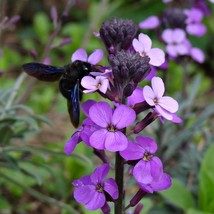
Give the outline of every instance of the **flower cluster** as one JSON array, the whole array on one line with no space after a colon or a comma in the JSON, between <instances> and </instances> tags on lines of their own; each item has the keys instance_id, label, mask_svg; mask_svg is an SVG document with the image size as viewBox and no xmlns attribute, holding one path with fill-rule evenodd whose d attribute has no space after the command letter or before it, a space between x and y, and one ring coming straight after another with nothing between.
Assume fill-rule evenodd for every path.
<instances>
[{"instance_id":1,"label":"flower cluster","mask_svg":"<svg viewBox=\"0 0 214 214\"><path fill-rule=\"evenodd\" d=\"M176 1L170 0L163 0L164 3L170 3L170 7L165 9L160 17L154 16L153 15L149 17L143 21L138 24L141 29L154 29L160 27L161 30L163 30L161 35L162 41L166 44L166 48L167 56L171 59L176 59L180 56L187 56L191 58L195 61L199 63L204 63L205 57L203 51L197 47L193 47L189 39L188 40L188 35L199 37L204 36L207 30L206 27L202 22L204 17L210 14L208 6L206 2L202 0L198 1L194 0L192 1L183 1L183 4L176 4Z\"/></svg>"},{"instance_id":2,"label":"flower cluster","mask_svg":"<svg viewBox=\"0 0 214 214\"><path fill-rule=\"evenodd\" d=\"M136 194L130 202L129 206L135 206L145 194L166 189L171 186L171 179L169 175L164 172L163 165L160 159L154 155L158 147L155 141L151 138L143 136L141 131L159 117L162 121L167 120L177 123L181 123L181 119L175 114L178 110L178 104L176 100L168 96L164 96L165 89L164 83L160 77L155 77L155 72L152 71L153 66L162 66L165 60L165 54L160 48L152 48L152 42L148 35L140 33L136 39L137 28L132 21L112 19L108 21L104 22L100 30L100 38L107 49L109 65L101 65L100 62L103 56L103 52L97 49L89 57L84 49L78 49L71 57L72 62L79 60L92 64L92 71L89 75L82 78L81 85L84 93L92 93L96 91L104 98L109 101L100 101L88 100L82 105L82 109L86 117L82 124L65 144L65 153L68 155L72 154L77 144L83 142L89 147L93 149L95 154L101 159L104 164L96 168L92 174L79 179L73 182L74 189L74 198L79 202L84 204L88 210L102 209L103 213L110 213L109 201L118 204L124 193L123 185L119 178L105 178L110 170L110 164L112 164L105 152L106 151L116 154L116 159L122 160L120 166L115 165L116 170L120 170L121 165L130 165L132 169L130 174L135 180L141 194ZM151 79L151 87L147 85L142 88L138 84L145 79ZM137 115L142 114L139 121Z\"/></svg>"}]
</instances>

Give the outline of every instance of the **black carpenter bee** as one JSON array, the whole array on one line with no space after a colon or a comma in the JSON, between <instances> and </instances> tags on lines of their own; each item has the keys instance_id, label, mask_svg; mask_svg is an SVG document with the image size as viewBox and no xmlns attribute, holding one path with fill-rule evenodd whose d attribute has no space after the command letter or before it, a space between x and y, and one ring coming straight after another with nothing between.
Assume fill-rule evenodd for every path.
<instances>
[{"instance_id":1,"label":"black carpenter bee","mask_svg":"<svg viewBox=\"0 0 214 214\"><path fill-rule=\"evenodd\" d=\"M94 66L87 62L79 61L81 60L77 60L71 64L66 65L63 67L57 67L49 65L47 65L39 63L27 63L22 65L23 68L26 73L40 80L49 82L59 80L59 89L61 93L67 100L68 110L70 117L71 123L72 123L74 127L78 127L79 123L80 109L79 103L80 97L82 92L78 89L81 88L80 83L81 79L85 76L89 74L93 69L97 70Z\"/></svg>"}]
</instances>

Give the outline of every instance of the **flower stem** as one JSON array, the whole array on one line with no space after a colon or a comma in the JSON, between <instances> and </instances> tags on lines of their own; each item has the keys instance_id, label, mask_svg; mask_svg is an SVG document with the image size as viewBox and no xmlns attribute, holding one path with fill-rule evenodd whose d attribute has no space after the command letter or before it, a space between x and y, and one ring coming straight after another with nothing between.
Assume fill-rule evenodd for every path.
<instances>
[{"instance_id":1,"label":"flower stem","mask_svg":"<svg viewBox=\"0 0 214 214\"><path fill-rule=\"evenodd\" d=\"M119 196L116 202L115 203L115 214L121 214L123 213L124 203L123 201L124 197L123 185L124 181L124 175L123 177L124 171L124 159L120 156L119 152L116 153L115 170L115 179L118 186L119 192Z\"/></svg>"}]
</instances>

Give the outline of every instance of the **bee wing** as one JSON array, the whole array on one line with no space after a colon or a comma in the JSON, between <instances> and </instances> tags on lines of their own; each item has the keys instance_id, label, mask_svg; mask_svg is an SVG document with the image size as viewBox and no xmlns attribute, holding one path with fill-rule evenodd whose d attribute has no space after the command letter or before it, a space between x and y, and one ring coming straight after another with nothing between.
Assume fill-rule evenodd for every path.
<instances>
[{"instance_id":1,"label":"bee wing","mask_svg":"<svg viewBox=\"0 0 214 214\"><path fill-rule=\"evenodd\" d=\"M45 81L55 81L59 79L62 75L64 71L64 68L60 67L50 66L52 65L47 65L40 63L25 63L27 64L23 64L22 66L25 72L31 76L32 76L40 80Z\"/></svg>"},{"instance_id":2,"label":"bee wing","mask_svg":"<svg viewBox=\"0 0 214 214\"><path fill-rule=\"evenodd\" d=\"M71 89L71 94L70 99L67 100L68 110L70 117L71 122L75 128L77 128L79 124L80 111L79 98L79 83L78 80L74 87L72 91Z\"/></svg>"}]
</instances>

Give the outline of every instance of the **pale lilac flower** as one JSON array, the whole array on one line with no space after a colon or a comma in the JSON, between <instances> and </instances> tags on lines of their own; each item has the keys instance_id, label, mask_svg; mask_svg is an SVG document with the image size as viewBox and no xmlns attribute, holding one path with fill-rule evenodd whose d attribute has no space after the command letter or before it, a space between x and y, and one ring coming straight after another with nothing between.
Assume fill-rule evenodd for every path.
<instances>
[{"instance_id":1,"label":"pale lilac flower","mask_svg":"<svg viewBox=\"0 0 214 214\"><path fill-rule=\"evenodd\" d=\"M143 95L145 99L145 100L149 105L153 107L156 112L157 112L166 119L168 120L172 120L173 118L174 117L170 114L173 113L175 113L178 109L178 105L177 101L172 98L168 96L163 96L165 89L164 83L160 77L153 77L151 81L152 87L148 86L145 86L143 89Z\"/></svg>"},{"instance_id":2,"label":"pale lilac flower","mask_svg":"<svg viewBox=\"0 0 214 214\"><path fill-rule=\"evenodd\" d=\"M185 8L184 13L187 17L186 20L187 27L186 25L186 30L189 34L194 35L199 37L203 36L206 32L206 26L201 23L202 19L203 19L203 15L202 11L196 8L192 8L190 9L186 9Z\"/></svg>"},{"instance_id":3,"label":"pale lilac flower","mask_svg":"<svg viewBox=\"0 0 214 214\"><path fill-rule=\"evenodd\" d=\"M139 28L144 29L152 29L156 28L160 25L160 21L158 17L156 16L150 16L143 21L139 23Z\"/></svg>"},{"instance_id":4,"label":"pale lilac flower","mask_svg":"<svg viewBox=\"0 0 214 214\"><path fill-rule=\"evenodd\" d=\"M97 76L94 78L90 76L86 76L82 78L81 83L81 85L87 90L83 90L84 93L92 93L98 90L105 94L109 86L109 81L106 77L102 76Z\"/></svg>"},{"instance_id":5,"label":"pale lilac flower","mask_svg":"<svg viewBox=\"0 0 214 214\"><path fill-rule=\"evenodd\" d=\"M111 106L108 103L104 102L99 102L95 104L89 109L89 116L90 118L99 128L95 131L93 133L90 137L90 145L95 148L99 150L101 150L105 149L112 152L120 151L124 150L128 146L128 142L127 138L120 130L132 124L134 121L136 117L135 111L129 107L125 105L121 105L117 107L117 108L113 110Z\"/></svg>"},{"instance_id":6,"label":"pale lilac flower","mask_svg":"<svg viewBox=\"0 0 214 214\"><path fill-rule=\"evenodd\" d=\"M73 181L72 185L76 187L76 188L74 192L74 197L77 202L85 204L85 207L89 210L95 210L101 208L105 205L107 200L105 195L106 193L111 196L112 199L115 200L118 198L118 188L116 183L114 179L112 178L105 179L107 178L105 178L109 172L110 168L108 164L103 164L95 169L93 173L91 175L85 176L78 180Z\"/></svg>"},{"instance_id":7,"label":"pale lilac flower","mask_svg":"<svg viewBox=\"0 0 214 214\"><path fill-rule=\"evenodd\" d=\"M136 142L129 141L128 146L125 150L120 152L120 154L124 159L129 160L139 160L133 169L133 175L136 180L138 183L149 184L154 181L158 181L161 176L162 176L163 172L163 166L161 160L157 157L153 155L156 151L157 150L157 146L156 142L152 139L148 137L145 137L140 136L136 137Z\"/></svg>"},{"instance_id":8,"label":"pale lilac flower","mask_svg":"<svg viewBox=\"0 0 214 214\"><path fill-rule=\"evenodd\" d=\"M162 35L163 41L167 43L166 47L166 51L169 55L173 57L177 57L179 55L185 55L189 53L188 47L185 44L186 36L185 32L181 29L180 29L176 28L178 29L167 29L163 31Z\"/></svg>"},{"instance_id":9,"label":"pale lilac flower","mask_svg":"<svg viewBox=\"0 0 214 214\"><path fill-rule=\"evenodd\" d=\"M88 56L85 50L81 48L77 50L72 54L71 61L73 62L77 60L84 61L82 62L87 62L93 65L94 65L101 61L101 60L103 56L103 51L100 49L95 50L93 53Z\"/></svg>"},{"instance_id":10,"label":"pale lilac flower","mask_svg":"<svg viewBox=\"0 0 214 214\"><path fill-rule=\"evenodd\" d=\"M157 48L151 48L152 46L152 42L148 35L141 33L140 33L138 37L138 40L136 39L133 40L132 44L136 52L139 52L142 57L147 56L150 58L149 64L156 66L160 66L165 60L165 55L163 51L161 49Z\"/></svg>"}]
</instances>

